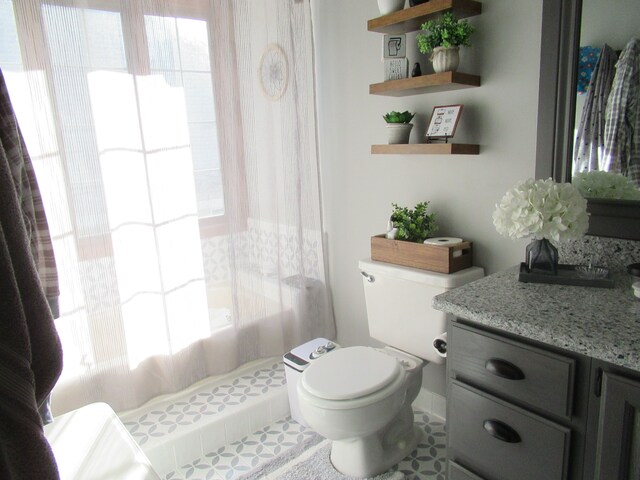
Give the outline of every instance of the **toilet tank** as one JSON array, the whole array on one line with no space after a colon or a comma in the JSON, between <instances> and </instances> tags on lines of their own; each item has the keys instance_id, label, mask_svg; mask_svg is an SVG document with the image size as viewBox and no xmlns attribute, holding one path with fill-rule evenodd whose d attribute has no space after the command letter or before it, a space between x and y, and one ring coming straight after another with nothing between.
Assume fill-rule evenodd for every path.
<instances>
[{"instance_id":1,"label":"toilet tank","mask_svg":"<svg viewBox=\"0 0 640 480\"><path fill-rule=\"evenodd\" d=\"M484 276L484 269L477 267L473 267L449 274L440 273L369 260L360 260L359 265L363 281L370 336L379 341L434 363L443 363L445 359L437 355L433 345L433 340L446 331L448 314L431 308L433 297L454 288L478 279Z\"/></svg>"}]
</instances>

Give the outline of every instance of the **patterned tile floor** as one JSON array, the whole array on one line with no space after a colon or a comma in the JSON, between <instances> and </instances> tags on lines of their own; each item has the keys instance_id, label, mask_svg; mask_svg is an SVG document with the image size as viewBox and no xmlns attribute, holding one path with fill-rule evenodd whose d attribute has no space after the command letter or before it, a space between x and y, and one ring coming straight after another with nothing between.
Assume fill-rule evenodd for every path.
<instances>
[{"instance_id":1,"label":"patterned tile floor","mask_svg":"<svg viewBox=\"0 0 640 480\"><path fill-rule=\"evenodd\" d=\"M282 361L275 361L270 366L253 371L249 371L241 376L210 388L198 388L189 396L180 401L162 402L149 411L142 407L143 414L137 415L133 413L126 414L123 419L124 424L139 445L143 446L152 439L164 437L180 430L191 428L206 419L213 419L250 400L265 394L271 389L284 386L286 382L284 367Z\"/></svg>"},{"instance_id":2,"label":"patterned tile floor","mask_svg":"<svg viewBox=\"0 0 640 480\"><path fill-rule=\"evenodd\" d=\"M304 442L314 436L312 431L287 418L254 433L238 441L203 456L167 475L164 480L233 480L265 463L286 451ZM431 417L425 413L416 410L415 415L416 423L424 429L425 435L417 448L393 469L403 471L407 480L446 480L445 467L445 423L436 417Z\"/></svg>"}]
</instances>

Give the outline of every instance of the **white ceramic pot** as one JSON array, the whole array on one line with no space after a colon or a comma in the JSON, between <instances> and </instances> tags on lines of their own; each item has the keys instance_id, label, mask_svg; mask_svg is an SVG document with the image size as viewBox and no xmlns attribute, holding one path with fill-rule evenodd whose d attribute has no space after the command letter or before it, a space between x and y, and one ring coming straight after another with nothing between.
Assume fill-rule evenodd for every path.
<instances>
[{"instance_id":1,"label":"white ceramic pot","mask_svg":"<svg viewBox=\"0 0 640 480\"><path fill-rule=\"evenodd\" d=\"M413 124L387 123L388 137L388 144L408 144Z\"/></svg>"},{"instance_id":2,"label":"white ceramic pot","mask_svg":"<svg viewBox=\"0 0 640 480\"><path fill-rule=\"evenodd\" d=\"M405 4L405 0L377 0L379 9L381 15L385 15L393 12L398 11L403 9Z\"/></svg>"},{"instance_id":3,"label":"white ceramic pot","mask_svg":"<svg viewBox=\"0 0 640 480\"><path fill-rule=\"evenodd\" d=\"M435 47L430 56L434 71L437 73L449 71L456 71L459 63L459 47L455 46L456 47Z\"/></svg>"}]
</instances>

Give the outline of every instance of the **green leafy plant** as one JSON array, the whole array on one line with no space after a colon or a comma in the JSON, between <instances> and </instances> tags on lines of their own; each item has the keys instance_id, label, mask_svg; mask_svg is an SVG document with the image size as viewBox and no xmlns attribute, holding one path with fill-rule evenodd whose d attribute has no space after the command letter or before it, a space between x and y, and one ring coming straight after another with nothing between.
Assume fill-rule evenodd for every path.
<instances>
[{"instance_id":1,"label":"green leafy plant","mask_svg":"<svg viewBox=\"0 0 640 480\"><path fill-rule=\"evenodd\" d=\"M389 112L382 116L387 123L398 123L402 124L402 123L406 124L410 123L415 114L408 111L400 112L394 111Z\"/></svg>"},{"instance_id":2,"label":"green leafy plant","mask_svg":"<svg viewBox=\"0 0 640 480\"><path fill-rule=\"evenodd\" d=\"M441 47L470 46L470 37L476 28L466 20L458 20L456 16L450 12L446 12L439 18L434 20L430 20L421 25L421 29L427 33L419 33L417 36L418 47L421 53L425 54L431 52L435 47Z\"/></svg>"},{"instance_id":3,"label":"green leafy plant","mask_svg":"<svg viewBox=\"0 0 640 480\"><path fill-rule=\"evenodd\" d=\"M394 239L421 243L439 229L435 221L436 213L426 213L430 202L422 202L417 204L413 210L406 207L401 207L394 203L392 204L393 208L391 219L394 228L398 228Z\"/></svg>"}]
</instances>

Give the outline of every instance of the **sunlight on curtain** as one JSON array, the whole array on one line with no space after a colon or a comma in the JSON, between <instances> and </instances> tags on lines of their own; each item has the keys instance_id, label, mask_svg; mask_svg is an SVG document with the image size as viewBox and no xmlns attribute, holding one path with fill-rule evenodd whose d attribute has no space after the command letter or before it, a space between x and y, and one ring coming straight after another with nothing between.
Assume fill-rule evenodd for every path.
<instances>
[{"instance_id":1,"label":"sunlight on curtain","mask_svg":"<svg viewBox=\"0 0 640 480\"><path fill-rule=\"evenodd\" d=\"M36 169L52 234L61 280L60 317L56 323L64 347L64 372L53 394L53 413L60 413L93 401L106 401L118 410L132 408L156 395L180 389L208 375L222 373L255 358L279 354L316 335L333 336L334 328L325 284L317 168L310 15L308 2L285 2L146 0L133 2L122 0L0 0L0 62ZM276 102L263 94L257 74L263 49L273 43L281 45L291 71L285 94Z\"/></svg>"}]
</instances>

